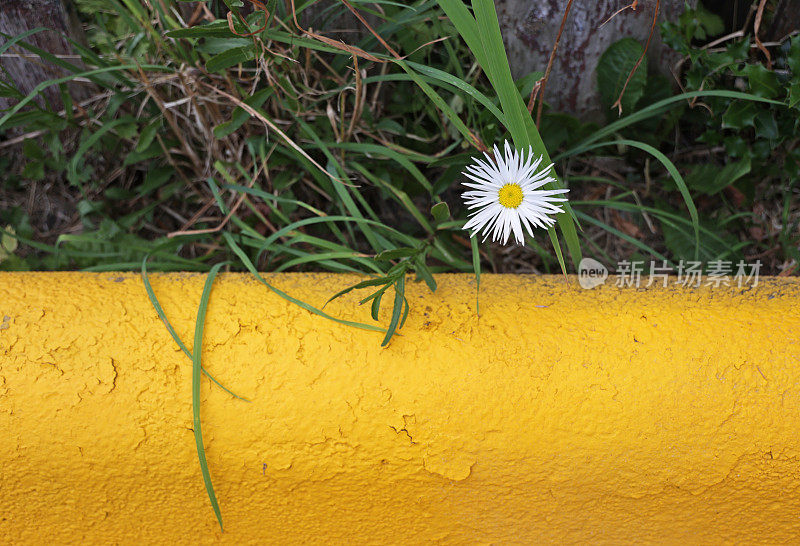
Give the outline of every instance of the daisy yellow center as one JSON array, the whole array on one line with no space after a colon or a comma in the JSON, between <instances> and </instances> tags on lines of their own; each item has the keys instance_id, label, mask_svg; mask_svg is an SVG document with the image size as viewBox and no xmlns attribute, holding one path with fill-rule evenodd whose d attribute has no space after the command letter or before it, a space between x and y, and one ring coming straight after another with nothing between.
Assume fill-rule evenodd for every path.
<instances>
[{"instance_id":1,"label":"daisy yellow center","mask_svg":"<svg viewBox=\"0 0 800 546\"><path fill-rule=\"evenodd\" d=\"M519 207L523 200L523 193L521 187L517 184L511 183L513 184L504 184L499 191L499 202L503 207L515 209L515 208Z\"/></svg>"}]
</instances>

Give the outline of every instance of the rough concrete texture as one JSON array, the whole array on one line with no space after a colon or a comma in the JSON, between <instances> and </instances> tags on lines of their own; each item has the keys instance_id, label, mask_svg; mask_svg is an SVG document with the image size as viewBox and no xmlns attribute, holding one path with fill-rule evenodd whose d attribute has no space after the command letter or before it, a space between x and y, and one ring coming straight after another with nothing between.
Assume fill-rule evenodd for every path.
<instances>
[{"instance_id":1,"label":"rough concrete texture","mask_svg":"<svg viewBox=\"0 0 800 546\"><path fill-rule=\"evenodd\" d=\"M575 113L586 119L605 120L605 112L601 111L595 70L600 56L613 43L625 37L636 38L643 46L647 41L656 4L656 0L639 0L637 10L626 9L602 26L613 14L632 2L604 0L574 0L559 45L559 49L547 86L545 101L556 110ZM557 36L567 2L566 0L498 0L496 4L510 63L516 78L536 70L544 72ZM662 45L657 27L648 52L648 58L653 69L669 75L670 64L678 60L673 51ZM686 0L661 0L658 21L675 20L683 11Z\"/></svg>"},{"instance_id":2,"label":"rough concrete texture","mask_svg":"<svg viewBox=\"0 0 800 546\"><path fill-rule=\"evenodd\" d=\"M762 279L757 288L623 289L607 286L587 292L560 277L482 276L480 317L475 312L475 281L468 275L441 275L434 296L422 284L407 283L412 310L402 334L382 350L381 335L333 323L294 306L245 275L221 274L212 292L203 345L203 363L221 382L253 403L236 400L203 378L201 412L209 466L227 529L221 535L204 490L191 429L191 362L176 346L150 304L138 274L10 274L0 276L0 535L7 544L113 543L122 544L352 544L723 543L772 544L795 541L800 534L800 279ZM190 348L203 274L152 275L153 288L179 335ZM267 278L294 296L319 306L335 291L355 281L353 276L286 274ZM325 308L336 316L369 322L368 310L355 305L363 294L351 293Z\"/></svg>"}]
</instances>

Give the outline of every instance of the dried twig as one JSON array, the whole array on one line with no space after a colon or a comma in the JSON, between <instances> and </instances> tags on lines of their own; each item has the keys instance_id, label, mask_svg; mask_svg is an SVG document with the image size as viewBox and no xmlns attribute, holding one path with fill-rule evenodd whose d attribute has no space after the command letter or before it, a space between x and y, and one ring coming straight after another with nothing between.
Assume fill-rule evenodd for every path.
<instances>
[{"instance_id":1,"label":"dried twig","mask_svg":"<svg viewBox=\"0 0 800 546\"><path fill-rule=\"evenodd\" d=\"M177 236L215 233L222 230L236 212L243 202L247 192L241 192L235 203L230 209L230 210L219 224L213 228L194 230L188 230L184 229L179 231L175 231L166 235L169 239ZM262 164L257 170L255 174L247 185L248 188L251 188L261 173L263 166ZM203 213L201 212L194 216L198 216Z\"/></svg>"},{"instance_id":2,"label":"dried twig","mask_svg":"<svg viewBox=\"0 0 800 546\"><path fill-rule=\"evenodd\" d=\"M147 93L158 106L167 122L175 135L181 143L183 150L193 163L198 166L201 162L191 145L187 141L183 132L179 127L171 110L165 107L165 104L158 93L157 93L153 84L148 78L144 71L139 66L138 71Z\"/></svg>"},{"instance_id":3,"label":"dried twig","mask_svg":"<svg viewBox=\"0 0 800 546\"><path fill-rule=\"evenodd\" d=\"M754 22L754 38L758 47L764 54L767 60L767 68L772 69L772 61L771 56L768 50L761 41L759 37L759 32L765 6L766 6L767 0L761 0L758 6Z\"/></svg>"},{"instance_id":4,"label":"dried twig","mask_svg":"<svg viewBox=\"0 0 800 546\"><path fill-rule=\"evenodd\" d=\"M211 89L218 94L230 100L254 117L266 125L276 133L288 144L307 159L325 175L347 186L353 185L341 179L330 173L287 135L273 122L251 106L238 98L207 83L201 82L204 85Z\"/></svg>"},{"instance_id":5,"label":"dried twig","mask_svg":"<svg viewBox=\"0 0 800 546\"><path fill-rule=\"evenodd\" d=\"M259 0L247 0L255 6L255 9L263 11L265 15L264 23L260 28L255 31L243 33L240 33L235 30L233 20L233 13L229 11L227 14L227 18L229 29L232 33L238 36L245 37L253 36L263 31L268 26L270 14L265 5ZM244 25L249 31L249 26L243 15L237 10L236 14Z\"/></svg>"},{"instance_id":6,"label":"dried twig","mask_svg":"<svg viewBox=\"0 0 800 546\"><path fill-rule=\"evenodd\" d=\"M356 9L346 0L340 0L354 15L370 32L384 47L393 56L397 59L401 58L399 54L385 42L385 40L379 35Z\"/></svg>"},{"instance_id":7,"label":"dried twig","mask_svg":"<svg viewBox=\"0 0 800 546\"><path fill-rule=\"evenodd\" d=\"M404 59L392 48L384 40L347 0L341 0L342 3L364 24L367 29L392 55L395 59L400 60ZM480 139L473 131L469 130L471 143L475 148L481 152L486 152L489 150ZM293 10L294 8L294 0L291 0ZM296 13L295 15L295 22L296 20Z\"/></svg>"},{"instance_id":8,"label":"dried twig","mask_svg":"<svg viewBox=\"0 0 800 546\"><path fill-rule=\"evenodd\" d=\"M622 12L628 9L635 11L638 9L638 0L635 0L630 4L621 8L615 12L602 23L599 28L601 28Z\"/></svg>"},{"instance_id":9,"label":"dried twig","mask_svg":"<svg viewBox=\"0 0 800 546\"><path fill-rule=\"evenodd\" d=\"M290 0L292 15L294 23L298 30L307 35L333 47L375 62L382 63L386 63L386 60L380 59L358 47L348 45L341 41L338 41L305 29L300 25L297 16L295 4L295 0Z\"/></svg>"},{"instance_id":10,"label":"dried twig","mask_svg":"<svg viewBox=\"0 0 800 546\"><path fill-rule=\"evenodd\" d=\"M621 117L622 111L622 107L621 102L628 84L645 57L652 39L657 21L660 7L660 0L656 0L656 4L650 31L644 50L631 71L628 76L618 98L612 106L612 108L616 106Z\"/></svg>"},{"instance_id":11,"label":"dried twig","mask_svg":"<svg viewBox=\"0 0 800 546\"><path fill-rule=\"evenodd\" d=\"M552 50L549 59L544 76L541 81L540 87L534 86L529 103L532 110L532 105L534 98L534 92L538 93L539 97L539 105L537 111L536 124L538 128L541 123L541 119L543 108L543 102L546 84L548 80L556 54L559 42L561 38L565 25L566 21L572 5L572 0L569 0L565 9L557 36Z\"/></svg>"},{"instance_id":12,"label":"dried twig","mask_svg":"<svg viewBox=\"0 0 800 546\"><path fill-rule=\"evenodd\" d=\"M365 103L366 92L358 65L357 56L353 56L355 79L355 89L354 108L348 128L345 135L345 140L348 141L352 135L357 124L361 117Z\"/></svg>"}]
</instances>

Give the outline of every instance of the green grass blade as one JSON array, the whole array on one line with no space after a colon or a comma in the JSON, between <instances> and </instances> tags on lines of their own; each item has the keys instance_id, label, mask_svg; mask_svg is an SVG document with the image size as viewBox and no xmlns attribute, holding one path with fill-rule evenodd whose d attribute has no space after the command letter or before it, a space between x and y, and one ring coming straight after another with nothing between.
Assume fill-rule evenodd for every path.
<instances>
[{"instance_id":1,"label":"green grass blade","mask_svg":"<svg viewBox=\"0 0 800 546\"><path fill-rule=\"evenodd\" d=\"M633 245L637 248L644 251L661 260L664 260L672 264L665 256L646 244L603 222L592 217L592 216L576 210L576 214L587 223L595 225L624 240Z\"/></svg>"},{"instance_id":2,"label":"green grass blade","mask_svg":"<svg viewBox=\"0 0 800 546\"><path fill-rule=\"evenodd\" d=\"M481 271L479 247L478 242L476 237L471 237L470 239L472 256L472 263L476 281L476 312L479 316L480 311L479 302L480 278Z\"/></svg>"},{"instance_id":3,"label":"green grass blade","mask_svg":"<svg viewBox=\"0 0 800 546\"><path fill-rule=\"evenodd\" d=\"M385 329L372 325L351 321L336 318L313 306L291 296L279 289L274 287L265 280L257 270L247 255L234 240L232 235L224 231L223 236L229 246L240 259L248 270L260 283L264 285L270 290L285 299L314 314L338 323L366 330L381 332L385 332Z\"/></svg>"},{"instance_id":4,"label":"green grass blade","mask_svg":"<svg viewBox=\"0 0 800 546\"><path fill-rule=\"evenodd\" d=\"M642 142L625 139L619 140L609 141L590 145L586 147L587 151L597 148L621 144L637 148L650 154L662 163L674 180L683 198L689 212L691 219L695 237L695 261L699 254L700 245L699 238L699 219L697 210L685 181L675 166L667 156L657 149L652 146Z\"/></svg>"},{"instance_id":5,"label":"green grass blade","mask_svg":"<svg viewBox=\"0 0 800 546\"><path fill-rule=\"evenodd\" d=\"M395 283L395 297L391 320L382 343L381 346L384 347L389 343L397 328L403 308L404 302L405 274L404 274L399 277Z\"/></svg>"},{"instance_id":6,"label":"green grass blade","mask_svg":"<svg viewBox=\"0 0 800 546\"><path fill-rule=\"evenodd\" d=\"M212 267L208 274L202 293L197 315L195 330L193 351L192 396L193 428L199 462L206 490L213 509L222 531L224 532L222 517L218 502L216 497L208 468L202 436L200 413L200 386L202 341L207 307L214 279L217 273L224 263L220 263Z\"/></svg>"},{"instance_id":7,"label":"green grass blade","mask_svg":"<svg viewBox=\"0 0 800 546\"><path fill-rule=\"evenodd\" d=\"M147 268L147 262L150 256L148 253L143 259L141 266L141 272L143 283L149 299L162 322L173 339L179 347L189 358L193 360L193 356L186 346L177 334L167 317L154 292L148 277ZM251 401L236 394L224 386L209 373L204 367L200 370L213 382L225 391L234 397L244 401L249 402Z\"/></svg>"},{"instance_id":8,"label":"green grass blade","mask_svg":"<svg viewBox=\"0 0 800 546\"><path fill-rule=\"evenodd\" d=\"M464 137L469 142L473 142L474 138L471 132L460 118L437 92L427 83L402 60L397 60L396 63L403 69L431 100L438 109L442 111Z\"/></svg>"},{"instance_id":9,"label":"green grass blade","mask_svg":"<svg viewBox=\"0 0 800 546\"><path fill-rule=\"evenodd\" d=\"M626 127L661 114L670 108L678 106L682 103L695 97L718 97L753 101L781 106L785 106L784 103L743 92L722 90L709 90L683 93L659 101L628 115L601 128L572 148L556 156L553 161L559 161L587 150L588 145L621 130Z\"/></svg>"}]
</instances>

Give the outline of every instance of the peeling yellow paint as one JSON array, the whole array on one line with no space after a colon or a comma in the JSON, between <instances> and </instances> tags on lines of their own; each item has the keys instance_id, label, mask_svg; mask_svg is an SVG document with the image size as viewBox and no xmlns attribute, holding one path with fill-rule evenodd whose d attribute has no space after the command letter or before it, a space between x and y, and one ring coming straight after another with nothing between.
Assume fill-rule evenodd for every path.
<instances>
[{"instance_id":1,"label":"peeling yellow paint","mask_svg":"<svg viewBox=\"0 0 800 546\"><path fill-rule=\"evenodd\" d=\"M441 544L575 542L794 543L800 536L800 280L763 278L757 288L621 289L609 285L587 292L560 277L482 276L480 317L475 314L475 281L468 275L442 275L435 295L423 285L407 283L411 313L405 326L387 348L380 348L381 334L338 325L291 305L245 275L221 274L212 292L203 347L204 366L228 387L253 403L238 401L204 379L201 412L209 467L227 528L220 534L203 487L191 429L191 363L172 340L150 304L138 274L7 274L0 274L0 538L11 544L67 543ZM204 274L151 275L154 289L174 328L190 348ZM269 276L270 283L317 307L355 279L349 276L289 274ZM344 319L370 322L369 310L356 306L361 294L352 293L328 305L325 310Z\"/></svg>"}]
</instances>

